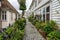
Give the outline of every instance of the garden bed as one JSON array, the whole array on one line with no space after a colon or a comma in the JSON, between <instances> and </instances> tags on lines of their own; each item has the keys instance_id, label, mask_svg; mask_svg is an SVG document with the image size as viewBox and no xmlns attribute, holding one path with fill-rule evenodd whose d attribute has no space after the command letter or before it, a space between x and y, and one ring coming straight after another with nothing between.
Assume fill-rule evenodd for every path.
<instances>
[{"instance_id":1,"label":"garden bed","mask_svg":"<svg viewBox=\"0 0 60 40\"><path fill-rule=\"evenodd\" d=\"M25 18L22 18L18 20L11 26L10 26L7 28L6 29L4 32L0 33L0 40L23 40L24 33L24 29L26 24L26 22Z\"/></svg>"},{"instance_id":2,"label":"garden bed","mask_svg":"<svg viewBox=\"0 0 60 40\"><path fill-rule=\"evenodd\" d=\"M43 22L39 20L37 20L32 16L31 16L28 18L30 22L34 25L35 25L35 26L41 35L47 40L60 40L60 31L57 30L58 27L56 23L54 23L56 22L52 20L44 22Z\"/></svg>"}]
</instances>

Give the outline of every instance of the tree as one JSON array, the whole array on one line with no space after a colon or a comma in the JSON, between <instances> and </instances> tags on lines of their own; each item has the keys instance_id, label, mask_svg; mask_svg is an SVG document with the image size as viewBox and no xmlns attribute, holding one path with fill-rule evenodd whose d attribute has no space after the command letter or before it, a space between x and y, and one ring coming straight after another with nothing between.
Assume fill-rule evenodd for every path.
<instances>
[{"instance_id":1,"label":"tree","mask_svg":"<svg viewBox=\"0 0 60 40\"><path fill-rule=\"evenodd\" d=\"M20 5L20 8L18 9L22 10L22 18L24 14L24 12L26 9L26 0L18 0Z\"/></svg>"}]
</instances>

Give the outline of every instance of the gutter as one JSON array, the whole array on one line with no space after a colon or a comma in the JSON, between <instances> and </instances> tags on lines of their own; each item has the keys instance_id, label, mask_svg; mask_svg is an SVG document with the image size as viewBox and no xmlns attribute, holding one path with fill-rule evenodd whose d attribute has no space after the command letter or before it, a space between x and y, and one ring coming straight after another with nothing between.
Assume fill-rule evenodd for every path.
<instances>
[{"instance_id":1,"label":"gutter","mask_svg":"<svg viewBox=\"0 0 60 40\"><path fill-rule=\"evenodd\" d=\"M34 11L41 7L45 4L51 0L42 0L44 1L40 2L39 6L38 6L33 10L31 11Z\"/></svg>"}]
</instances>

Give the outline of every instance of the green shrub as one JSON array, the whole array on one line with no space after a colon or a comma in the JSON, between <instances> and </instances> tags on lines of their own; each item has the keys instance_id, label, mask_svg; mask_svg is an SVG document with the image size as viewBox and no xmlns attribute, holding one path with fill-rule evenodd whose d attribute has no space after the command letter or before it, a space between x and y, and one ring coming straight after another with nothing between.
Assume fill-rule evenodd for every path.
<instances>
[{"instance_id":1,"label":"green shrub","mask_svg":"<svg viewBox=\"0 0 60 40\"><path fill-rule=\"evenodd\" d=\"M14 30L14 28L12 27L8 27L10 28L7 28L5 32L9 35L11 35L11 34Z\"/></svg>"},{"instance_id":2,"label":"green shrub","mask_svg":"<svg viewBox=\"0 0 60 40\"><path fill-rule=\"evenodd\" d=\"M41 28L40 22L36 22L36 24L35 25L38 30Z\"/></svg>"},{"instance_id":3,"label":"green shrub","mask_svg":"<svg viewBox=\"0 0 60 40\"><path fill-rule=\"evenodd\" d=\"M58 27L55 21L52 20L50 21L49 22L52 28L57 29Z\"/></svg>"},{"instance_id":4,"label":"green shrub","mask_svg":"<svg viewBox=\"0 0 60 40\"><path fill-rule=\"evenodd\" d=\"M42 22L39 24L41 25L41 29L43 29L44 26L45 28L46 23Z\"/></svg>"},{"instance_id":5,"label":"green shrub","mask_svg":"<svg viewBox=\"0 0 60 40\"><path fill-rule=\"evenodd\" d=\"M25 18L21 18L21 19L16 21L15 24L17 24L18 28L18 29L23 30L25 27L26 23L26 19Z\"/></svg>"},{"instance_id":6,"label":"green shrub","mask_svg":"<svg viewBox=\"0 0 60 40\"><path fill-rule=\"evenodd\" d=\"M22 30L18 30L17 28L17 30L13 32L10 36L11 37L6 39L8 40L22 40L24 35L24 31Z\"/></svg>"},{"instance_id":7,"label":"green shrub","mask_svg":"<svg viewBox=\"0 0 60 40\"><path fill-rule=\"evenodd\" d=\"M60 40L60 31L54 31L50 33L48 35L48 40Z\"/></svg>"},{"instance_id":8,"label":"green shrub","mask_svg":"<svg viewBox=\"0 0 60 40\"><path fill-rule=\"evenodd\" d=\"M32 15L28 18L31 23L33 20L33 16Z\"/></svg>"},{"instance_id":9,"label":"green shrub","mask_svg":"<svg viewBox=\"0 0 60 40\"><path fill-rule=\"evenodd\" d=\"M0 40L3 40L3 34L0 34Z\"/></svg>"},{"instance_id":10,"label":"green shrub","mask_svg":"<svg viewBox=\"0 0 60 40\"><path fill-rule=\"evenodd\" d=\"M47 24L43 27L43 31L47 34L46 35L53 31L53 27L52 29L51 25Z\"/></svg>"},{"instance_id":11,"label":"green shrub","mask_svg":"<svg viewBox=\"0 0 60 40\"><path fill-rule=\"evenodd\" d=\"M22 19L17 20L12 26L7 28L1 35L0 33L0 40L23 40L24 33L24 29L26 24L26 22L25 18L20 18ZM6 36L7 36L7 37L6 38Z\"/></svg>"},{"instance_id":12,"label":"green shrub","mask_svg":"<svg viewBox=\"0 0 60 40\"><path fill-rule=\"evenodd\" d=\"M37 21L38 23L38 20L37 20L33 20L32 24L35 25Z\"/></svg>"}]
</instances>

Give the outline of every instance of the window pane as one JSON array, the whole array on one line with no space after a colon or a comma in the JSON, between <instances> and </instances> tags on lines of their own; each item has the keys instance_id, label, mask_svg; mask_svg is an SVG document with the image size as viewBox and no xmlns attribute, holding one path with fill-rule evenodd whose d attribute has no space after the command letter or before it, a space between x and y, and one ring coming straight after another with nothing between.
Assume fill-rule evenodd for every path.
<instances>
[{"instance_id":1,"label":"window pane","mask_svg":"<svg viewBox=\"0 0 60 40\"><path fill-rule=\"evenodd\" d=\"M6 19L6 14L5 16L5 21Z\"/></svg>"},{"instance_id":2,"label":"window pane","mask_svg":"<svg viewBox=\"0 0 60 40\"><path fill-rule=\"evenodd\" d=\"M6 11L2 11L2 20L6 20Z\"/></svg>"},{"instance_id":3,"label":"window pane","mask_svg":"<svg viewBox=\"0 0 60 40\"><path fill-rule=\"evenodd\" d=\"M49 12L50 11L50 7L49 5L46 9L46 12Z\"/></svg>"},{"instance_id":4,"label":"window pane","mask_svg":"<svg viewBox=\"0 0 60 40\"><path fill-rule=\"evenodd\" d=\"M45 14L45 7L43 10L43 14Z\"/></svg>"},{"instance_id":5,"label":"window pane","mask_svg":"<svg viewBox=\"0 0 60 40\"><path fill-rule=\"evenodd\" d=\"M1 19L1 9L0 11L0 21Z\"/></svg>"},{"instance_id":6,"label":"window pane","mask_svg":"<svg viewBox=\"0 0 60 40\"><path fill-rule=\"evenodd\" d=\"M6 20L6 12L5 10L5 14L4 17L5 15L4 19Z\"/></svg>"},{"instance_id":7,"label":"window pane","mask_svg":"<svg viewBox=\"0 0 60 40\"><path fill-rule=\"evenodd\" d=\"M2 20L4 20L4 15L2 15Z\"/></svg>"},{"instance_id":8,"label":"window pane","mask_svg":"<svg viewBox=\"0 0 60 40\"><path fill-rule=\"evenodd\" d=\"M1 19L1 12L0 14L0 21Z\"/></svg>"},{"instance_id":9,"label":"window pane","mask_svg":"<svg viewBox=\"0 0 60 40\"><path fill-rule=\"evenodd\" d=\"M6 15L6 10L5 13Z\"/></svg>"},{"instance_id":10,"label":"window pane","mask_svg":"<svg viewBox=\"0 0 60 40\"><path fill-rule=\"evenodd\" d=\"M4 14L4 11L2 11L2 14Z\"/></svg>"}]
</instances>

